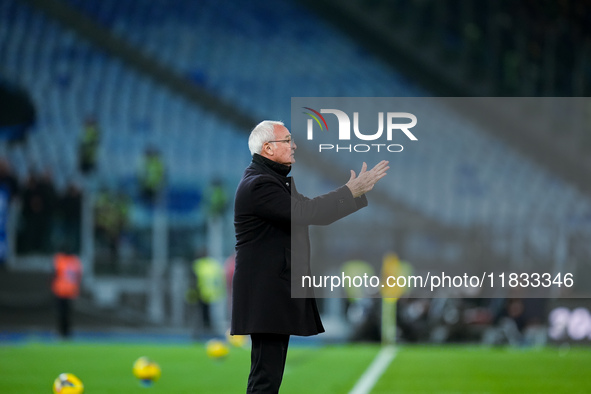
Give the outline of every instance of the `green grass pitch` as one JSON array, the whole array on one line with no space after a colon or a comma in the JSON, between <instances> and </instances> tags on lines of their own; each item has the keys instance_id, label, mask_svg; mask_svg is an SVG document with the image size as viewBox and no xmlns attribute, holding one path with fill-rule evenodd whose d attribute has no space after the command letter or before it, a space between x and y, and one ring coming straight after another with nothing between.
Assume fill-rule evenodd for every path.
<instances>
[{"instance_id":1,"label":"green grass pitch","mask_svg":"<svg viewBox=\"0 0 591 394\"><path fill-rule=\"evenodd\" d=\"M244 393L249 366L249 350L233 348L225 359L216 361L207 358L203 344L169 345L72 342L74 343L33 343L0 345L0 394L35 394L50 393L53 380L62 372L72 372L84 381L86 394L181 393ZM555 348L535 349L486 348L465 346L454 347L400 346L395 358L374 388L373 393L591 393L591 350L586 348L559 349ZM316 347L291 346L281 393L348 393L380 350L376 345L337 345ZM132 364L139 356L147 356L158 362L162 369L162 378L150 388L142 387L132 374Z\"/></svg>"},{"instance_id":2,"label":"green grass pitch","mask_svg":"<svg viewBox=\"0 0 591 394\"><path fill-rule=\"evenodd\" d=\"M514 348L492 348L460 346L424 347L402 347L371 393L538 393L591 393L591 349L582 347L569 349L549 347L542 349Z\"/></svg>"}]
</instances>

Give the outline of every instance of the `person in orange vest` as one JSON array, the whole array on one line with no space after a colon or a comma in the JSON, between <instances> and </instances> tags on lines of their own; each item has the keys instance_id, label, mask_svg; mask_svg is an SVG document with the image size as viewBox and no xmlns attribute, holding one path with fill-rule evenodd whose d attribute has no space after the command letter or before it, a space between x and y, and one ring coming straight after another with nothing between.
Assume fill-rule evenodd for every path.
<instances>
[{"instance_id":1,"label":"person in orange vest","mask_svg":"<svg viewBox=\"0 0 591 394\"><path fill-rule=\"evenodd\" d=\"M52 291L56 297L57 301L58 323L58 330L62 338L69 338L71 334L71 301L79 296L82 271L82 265L79 258L75 254L61 253L57 253L54 258L54 277L52 283Z\"/></svg>"}]
</instances>

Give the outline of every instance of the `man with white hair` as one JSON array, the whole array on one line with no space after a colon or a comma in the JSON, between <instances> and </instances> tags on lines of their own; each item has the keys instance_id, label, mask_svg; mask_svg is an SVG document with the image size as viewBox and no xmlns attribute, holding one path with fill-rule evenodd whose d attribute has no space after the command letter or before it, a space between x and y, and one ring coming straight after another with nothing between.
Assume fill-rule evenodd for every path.
<instances>
[{"instance_id":1,"label":"man with white hair","mask_svg":"<svg viewBox=\"0 0 591 394\"><path fill-rule=\"evenodd\" d=\"M248 143L253 158L237 188L235 200L235 213L236 251L232 298L232 317L231 334L236 335L250 335L252 342L250 374L248 380L247 393L277 393L282 380L290 335L309 336L324 332L315 298L291 298L291 281L292 271L291 252L292 246L304 259L304 270L309 269L310 252L308 230L308 225L327 225L366 206L367 202L365 195L389 169L387 160L381 162L369 171L365 162L358 177L352 169L349 181L343 186L322 196L310 199L298 193L292 179L288 175L295 160L294 154L297 147L289 131L282 122L265 120L258 125L251 132Z\"/></svg>"}]
</instances>

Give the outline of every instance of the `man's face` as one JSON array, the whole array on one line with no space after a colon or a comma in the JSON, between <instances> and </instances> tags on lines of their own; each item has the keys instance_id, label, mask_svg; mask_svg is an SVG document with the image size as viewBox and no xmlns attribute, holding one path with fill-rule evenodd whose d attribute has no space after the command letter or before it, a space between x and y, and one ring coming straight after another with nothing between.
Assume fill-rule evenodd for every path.
<instances>
[{"instance_id":1,"label":"man's face","mask_svg":"<svg viewBox=\"0 0 591 394\"><path fill-rule=\"evenodd\" d=\"M274 142L266 143L264 148L268 158L278 163L290 166L291 164L295 163L294 152L297 147L292 140L290 132L285 126L275 125L274 130Z\"/></svg>"}]
</instances>

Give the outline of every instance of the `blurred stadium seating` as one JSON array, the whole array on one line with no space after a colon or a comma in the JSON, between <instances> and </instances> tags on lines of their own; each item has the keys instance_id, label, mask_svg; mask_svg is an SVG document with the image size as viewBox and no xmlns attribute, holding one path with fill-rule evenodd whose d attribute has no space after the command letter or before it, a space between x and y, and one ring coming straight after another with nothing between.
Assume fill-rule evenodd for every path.
<instances>
[{"instance_id":1,"label":"blurred stadium seating","mask_svg":"<svg viewBox=\"0 0 591 394\"><path fill-rule=\"evenodd\" d=\"M144 2L135 0L90 2L72 0L68 2L81 9L116 35L136 45L194 83L202 85L259 118L271 117L287 121L290 117L289 108L290 98L301 96L367 96L416 95L421 93L401 75L391 70L376 58L337 32L318 17L294 2L284 1L272 4L261 0L251 2L247 5L239 1L228 1L221 4L215 1L194 2L189 0Z\"/></svg>"},{"instance_id":2,"label":"blurred stadium seating","mask_svg":"<svg viewBox=\"0 0 591 394\"><path fill-rule=\"evenodd\" d=\"M77 177L77 144L85 116L95 115L102 131L99 158L99 177L102 182L123 182L135 178L143 149L151 145L160 148L169 169L172 184L207 182L207 178L217 173L228 173L231 162L225 158L241 157L247 162L249 154L241 149L244 136L231 126L182 100L131 69L66 29L25 5L10 1L3 3L2 26L11 36L3 44L4 73L17 80L30 91L39 110L39 118L35 131L26 145L12 150L3 145L4 153L12 159L20 177L24 177L29 169L52 168L59 186L63 187L72 176ZM214 140L226 141L218 147L215 161L210 149L197 150L196 147L213 145Z\"/></svg>"},{"instance_id":3,"label":"blurred stadium seating","mask_svg":"<svg viewBox=\"0 0 591 394\"><path fill-rule=\"evenodd\" d=\"M79 8L117 36L134 44L192 82L202 85L258 118L289 119L289 98L300 96L417 96L426 94L310 13L295 3L283 2L271 5L265 1L251 2L246 8L239 2L225 2L221 8L216 2L145 2L134 0L83 1L69 0L70 4ZM42 78L66 91L75 91L79 96L66 95L75 104L52 113L65 113L64 119L58 119L58 135L68 129L76 131L84 113L97 111L105 132L101 161L107 166L105 179L123 179L131 177L134 169L125 163L136 162L146 143L162 147L174 182L190 182L212 173L210 149L203 149L203 154L193 155L197 137L206 148L219 140L232 142L223 144L216 166L229 164L223 157L245 157L243 134L228 127L223 128L211 117L186 103L107 56L97 48L88 47L72 33L59 35L57 27L37 16L29 22L38 36L29 33L17 57L40 56L24 66L24 78L30 85L32 76L25 74L32 65L52 61L54 73ZM499 224L503 227L548 214L555 220L590 211L588 202L572 188L542 170L504 144L487 135L476 127L457 123L436 131L440 143L431 145L411 166L406 162L397 163L408 180L393 184L393 193L430 216L454 225ZM43 145L49 149L41 149L33 143L33 161L48 161L58 157L52 144ZM61 43L61 49L44 46L41 55L29 50L41 36L55 37L48 41ZM516 179L505 175L519 168L521 178L529 180L527 190L515 189ZM65 142L67 168L73 168L72 138ZM16 12L15 30L26 28L27 13L21 19ZM222 167L217 170L235 179L238 173ZM50 133L40 121L40 142ZM54 105L68 103L58 96L49 101ZM235 133L227 137L214 134L229 129ZM41 84L32 84L40 101ZM61 90L44 87L54 95L59 95ZM438 191L437 194L421 191L421 187Z\"/></svg>"}]
</instances>

